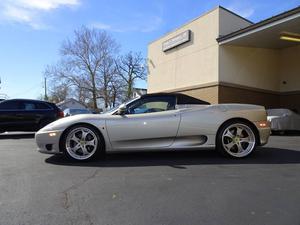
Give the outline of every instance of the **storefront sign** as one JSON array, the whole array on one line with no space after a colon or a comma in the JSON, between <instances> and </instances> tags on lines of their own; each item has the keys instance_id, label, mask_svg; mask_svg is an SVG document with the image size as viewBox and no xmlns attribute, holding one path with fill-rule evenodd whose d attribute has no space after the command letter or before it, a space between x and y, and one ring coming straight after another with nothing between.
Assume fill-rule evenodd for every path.
<instances>
[{"instance_id":1,"label":"storefront sign","mask_svg":"<svg viewBox=\"0 0 300 225\"><path fill-rule=\"evenodd\" d=\"M190 41L191 39L191 32L192 31L188 30L184 32L183 32L168 40L162 43L162 49L164 52Z\"/></svg>"}]
</instances>

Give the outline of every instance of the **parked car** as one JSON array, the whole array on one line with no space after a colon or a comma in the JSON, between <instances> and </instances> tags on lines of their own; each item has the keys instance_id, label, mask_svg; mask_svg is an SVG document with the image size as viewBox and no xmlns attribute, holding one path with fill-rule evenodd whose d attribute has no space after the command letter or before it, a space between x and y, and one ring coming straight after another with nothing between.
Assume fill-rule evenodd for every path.
<instances>
[{"instance_id":1,"label":"parked car","mask_svg":"<svg viewBox=\"0 0 300 225\"><path fill-rule=\"evenodd\" d=\"M0 103L0 132L11 131L36 131L42 128L48 124L58 119L63 117L63 113L55 104L43 101L22 99L14 99L10 100L5 100Z\"/></svg>"},{"instance_id":2,"label":"parked car","mask_svg":"<svg viewBox=\"0 0 300 225\"><path fill-rule=\"evenodd\" d=\"M270 134L270 129L265 108L263 106L240 104L222 104L210 105L206 102L178 93L167 94L162 93L144 95L126 103L107 113L97 115L91 114L64 118L48 125L36 133L36 142L41 153L64 154L71 159L83 161L94 159L108 151L115 150L122 150L169 149L176 150L214 147L223 155L239 158L248 156L257 146L266 144Z\"/></svg>"},{"instance_id":3,"label":"parked car","mask_svg":"<svg viewBox=\"0 0 300 225\"><path fill-rule=\"evenodd\" d=\"M300 131L300 115L293 111L288 109L280 108L278 109L269 109L267 110L268 118L267 116L269 123L270 121L271 130L276 132L277 131L281 132L290 131Z\"/></svg>"},{"instance_id":4,"label":"parked car","mask_svg":"<svg viewBox=\"0 0 300 225\"><path fill-rule=\"evenodd\" d=\"M65 117L70 116L82 114L91 114L92 112L87 109L74 109L68 108L64 110L64 115Z\"/></svg>"}]
</instances>

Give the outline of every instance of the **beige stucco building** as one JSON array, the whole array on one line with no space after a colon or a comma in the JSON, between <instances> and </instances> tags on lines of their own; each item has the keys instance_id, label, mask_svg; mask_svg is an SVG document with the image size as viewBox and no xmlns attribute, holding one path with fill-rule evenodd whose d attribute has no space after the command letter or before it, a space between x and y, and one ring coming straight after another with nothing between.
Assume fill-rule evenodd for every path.
<instances>
[{"instance_id":1,"label":"beige stucco building","mask_svg":"<svg viewBox=\"0 0 300 225\"><path fill-rule=\"evenodd\" d=\"M300 110L300 7L296 8L260 22L254 23L222 7L218 7L213 10L189 22L181 27L150 43L148 47L148 65L149 69L148 80L148 92L181 92L214 103L250 103L264 105L268 108L283 107Z\"/></svg>"}]
</instances>

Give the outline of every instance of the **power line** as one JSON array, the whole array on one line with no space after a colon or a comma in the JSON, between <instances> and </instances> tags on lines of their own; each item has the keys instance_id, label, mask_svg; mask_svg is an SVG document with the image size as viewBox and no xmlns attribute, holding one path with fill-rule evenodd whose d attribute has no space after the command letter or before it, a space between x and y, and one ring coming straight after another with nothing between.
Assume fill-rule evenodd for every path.
<instances>
[{"instance_id":1,"label":"power line","mask_svg":"<svg viewBox=\"0 0 300 225\"><path fill-rule=\"evenodd\" d=\"M35 90L38 88L41 88L41 82L38 83L23 91L16 93L10 96L13 98L15 98L23 94L34 91Z\"/></svg>"}]
</instances>

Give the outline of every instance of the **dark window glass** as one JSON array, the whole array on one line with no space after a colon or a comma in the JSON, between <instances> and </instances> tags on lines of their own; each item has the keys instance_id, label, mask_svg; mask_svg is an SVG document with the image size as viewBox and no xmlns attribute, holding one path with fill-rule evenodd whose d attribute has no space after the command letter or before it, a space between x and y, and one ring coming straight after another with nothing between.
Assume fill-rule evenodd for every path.
<instances>
[{"instance_id":1,"label":"dark window glass","mask_svg":"<svg viewBox=\"0 0 300 225\"><path fill-rule=\"evenodd\" d=\"M34 103L28 102L24 102L23 105L24 105L23 109L26 110L35 110L36 108Z\"/></svg>"},{"instance_id":2,"label":"dark window glass","mask_svg":"<svg viewBox=\"0 0 300 225\"><path fill-rule=\"evenodd\" d=\"M49 105L46 103L35 103L36 110L37 109L51 109Z\"/></svg>"},{"instance_id":3,"label":"dark window glass","mask_svg":"<svg viewBox=\"0 0 300 225\"><path fill-rule=\"evenodd\" d=\"M40 102L28 101L22 101L20 104L20 109L25 110L29 110L27 111L33 110L50 109L50 107L45 103Z\"/></svg>"},{"instance_id":4,"label":"dark window glass","mask_svg":"<svg viewBox=\"0 0 300 225\"><path fill-rule=\"evenodd\" d=\"M5 102L1 102L0 105L0 110L16 110L20 109L19 104L19 102L17 101L3 101Z\"/></svg>"},{"instance_id":5,"label":"dark window glass","mask_svg":"<svg viewBox=\"0 0 300 225\"><path fill-rule=\"evenodd\" d=\"M149 113L160 112L170 110L174 110L175 108L175 97L173 96L157 96L153 97L148 97L142 98L132 103L128 106L127 114L136 114Z\"/></svg>"}]
</instances>

